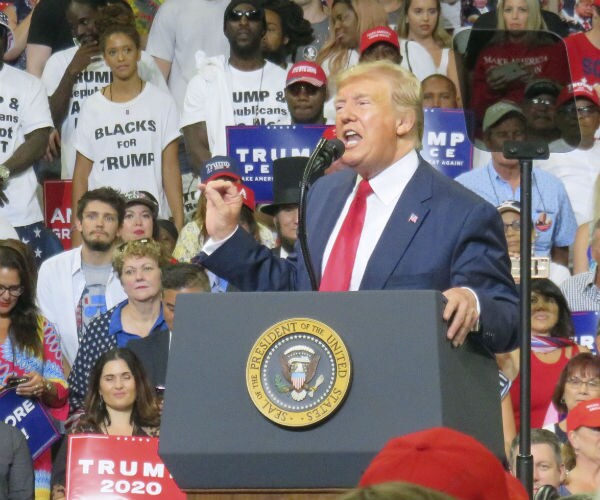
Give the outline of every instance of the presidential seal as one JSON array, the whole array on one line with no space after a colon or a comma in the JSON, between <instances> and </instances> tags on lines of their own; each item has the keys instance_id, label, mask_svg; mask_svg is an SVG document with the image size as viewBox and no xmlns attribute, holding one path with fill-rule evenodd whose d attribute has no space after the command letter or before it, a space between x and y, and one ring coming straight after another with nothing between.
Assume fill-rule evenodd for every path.
<instances>
[{"instance_id":1,"label":"presidential seal","mask_svg":"<svg viewBox=\"0 0 600 500\"><path fill-rule=\"evenodd\" d=\"M277 323L265 331L254 344L248 358L246 370L246 382L250 397L256 407L266 418L279 425L290 427L302 427L314 425L331 416L342 403L348 391L351 379L351 364L349 354L342 340L336 332L323 323L309 318L294 318Z\"/></svg>"}]
</instances>

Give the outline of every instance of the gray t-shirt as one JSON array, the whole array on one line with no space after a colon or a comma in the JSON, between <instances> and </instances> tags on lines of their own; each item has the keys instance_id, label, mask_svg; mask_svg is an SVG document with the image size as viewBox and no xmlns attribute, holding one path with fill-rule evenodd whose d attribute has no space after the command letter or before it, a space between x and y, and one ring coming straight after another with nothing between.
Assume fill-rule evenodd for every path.
<instances>
[{"instance_id":1,"label":"gray t-shirt","mask_svg":"<svg viewBox=\"0 0 600 500\"><path fill-rule=\"evenodd\" d=\"M320 49L329 36L329 21L326 17L322 22L311 24L315 40L310 44L301 46L297 49L295 62L297 62L305 60L314 62Z\"/></svg>"},{"instance_id":2,"label":"gray t-shirt","mask_svg":"<svg viewBox=\"0 0 600 500\"><path fill-rule=\"evenodd\" d=\"M78 307L77 321L78 329L78 336L80 340L84 327L88 326L91 320L107 311L105 294L106 292L106 285L110 276L113 271L112 264L98 266L86 264L82 262L82 269L85 279L86 285L83 291Z\"/></svg>"}]
</instances>

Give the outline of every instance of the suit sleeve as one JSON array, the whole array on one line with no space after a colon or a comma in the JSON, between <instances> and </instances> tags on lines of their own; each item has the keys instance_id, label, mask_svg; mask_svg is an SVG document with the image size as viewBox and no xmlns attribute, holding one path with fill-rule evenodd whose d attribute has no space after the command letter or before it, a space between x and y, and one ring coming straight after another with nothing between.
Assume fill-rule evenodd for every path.
<instances>
[{"instance_id":1,"label":"suit sleeve","mask_svg":"<svg viewBox=\"0 0 600 500\"><path fill-rule=\"evenodd\" d=\"M265 246L258 244L251 235L239 227L236 232L217 250L209 256L202 253L198 257L197 261L218 276L223 277L241 291L291 291L297 289L297 262L292 259L282 259L274 256L271 250ZM298 244L295 245L299 251Z\"/></svg>"},{"instance_id":2,"label":"suit sleeve","mask_svg":"<svg viewBox=\"0 0 600 500\"><path fill-rule=\"evenodd\" d=\"M510 265L501 220L495 207L484 201L473 206L466 216L453 255L451 267L451 287L469 287L476 293L480 302L480 332L473 336L493 352L504 352L516 348L518 340L518 310L519 299L510 270Z\"/></svg>"}]
</instances>

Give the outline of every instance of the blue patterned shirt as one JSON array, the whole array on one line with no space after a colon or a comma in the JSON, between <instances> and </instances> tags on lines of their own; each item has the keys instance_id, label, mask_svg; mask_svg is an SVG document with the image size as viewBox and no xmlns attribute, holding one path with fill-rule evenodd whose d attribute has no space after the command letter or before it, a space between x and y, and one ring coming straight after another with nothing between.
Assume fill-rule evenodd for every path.
<instances>
[{"instance_id":1,"label":"blue patterned shirt","mask_svg":"<svg viewBox=\"0 0 600 500\"><path fill-rule=\"evenodd\" d=\"M552 247L566 247L573 243L577 226L575 217L565 189L561 181L551 174L534 167L532 171L532 217L535 229L534 255L539 256L550 256ZM512 186L497 173L490 161L486 166L472 170L458 176L454 179L495 206L509 200L520 201L520 187L513 191Z\"/></svg>"},{"instance_id":2,"label":"blue patterned shirt","mask_svg":"<svg viewBox=\"0 0 600 500\"><path fill-rule=\"evenodd\" d=\"M69 398L72 412L83 408L84 401L88 390L89 376L96 362L102 354L116 347L124 347L132 339L140 337L123 330L121 315L123 307L129 303L127 299L110 310L91 321L85 331L78 350L77 355L68 379L70 393ZM161 306L159 315L150 332L158 329L167 329Z\"/></svg>"}]
</instances>

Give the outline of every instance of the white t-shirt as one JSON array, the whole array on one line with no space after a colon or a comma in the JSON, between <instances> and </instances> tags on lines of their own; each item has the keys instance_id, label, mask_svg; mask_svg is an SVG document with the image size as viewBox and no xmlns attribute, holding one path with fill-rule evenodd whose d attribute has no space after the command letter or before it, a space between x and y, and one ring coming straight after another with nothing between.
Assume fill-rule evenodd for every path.
<instances>
[{"instance_id":1,"label":"white t-shirt","mask_svg":"<svg viewBox=\"0 0 600 500\"><path fill-rule=\"evenodd\" d=\"M39 129L53 126L48 101L43 87L39 79L23 71L4 64L0 72L0 165L8 160L14 152L25 140L25 135ZM23 171L9 178L5 193L9 200L8 204L0 209L0 215L7 219L14 227L26 226L43 220L41 208L36 196L37 181L33 168L29 167Z\"/></svg>"},{"instance_id":2,"label":"white t-shirt","mask_svg":"<svg viewBox=\"0 0 600 500\"><path fill-rule=\"evenodd\" d=\"M168 85L180 111L182 110L187 84L196 72L195 59L196 52L201 50L209 57L229 52L229 46L223 32L223 21L224 11L230 0L168 0L160 6L153 21L150 31L146 49L149 54L158 58L171 62L171 70L169 76Z\"/></svg>"},{"instance_id":3,"label":"white t-shirt","mask_svg":"<svg viewBox=\"0 0 600 500\"><path fill-rule=\"evenodd\" d=\"M290 118L288 109L284 94L286 75L286 71L274 64L267 61L261 69L253 71L241 71L226 64L226 74L231 84L235 125L259 125L290 124Z\"/></svg>"},{"instance_id":4,"label":"white t-shirt","mask_svg":"<svg viewBox=\"0 0 600 500\"><path fill-rule=\"evenodd\" d=\"M86 70L79 74L73 87L66 117L61 127L61 145L62 179L72 179L75 164L76 152L73 143L75 130L82 102L88 97L112 82L112 74L104 59L101 58L87 66ZM57 88L68 66L77 52L78 47L72 47L53 54L47 61L42 77L42 81L46 88L48 97L53 95ZM143 80L151 82L158 87L166 91L168 90L166 82L154 60L148 53L143 51L138 66L138 74Z\"/></svg>"},{"instance_id":5,"label":"white t-shirt","mask_svg":"<svg viewBox=\"0 0 600 500\"><path fill-rule=\"evenodd\" d=\"M168 93L157 88L151 83L146 83L142 92L132 100L125 103L114 103L98 92L89 97L83 104L80 114L74 142L75 149L93 162L87 185L90 190L104 186L109 186L125 192L136 189L150 191L159 201L160 207L159 214L160 218L168 218L169 210L162 182L162 152L168 144L179 137L177 109L173 99Z\"/></svg>"},{"instance_id":6,"label":"white t-shirt","mask_svg":"<svg viewBox=\"0 0 600 500\"><path fill-rule=\"evenodd\" d=\"M592 219L594 191L594 186L596 179L600 173L600 164L597 160L600 156L600 143L595 142L593 147L587 150L577 149L563 153L551 153L549 159L534 162L536 166L552 174L562 181L569 197L578 225L588 222Z\"/></svg>"},{"instance_id":7,"label":"white t-shirt","mask_svg":"<svg viewBox=\"0 0 600 500\"><path fill-rule=\"evenodd\" d=\"M290 124L289 112L284 97L285 80L287 75L285 70L267 61L262 69L249 72L238 71L229 65L225 56L204 57L203 53L197 52L198 72L190 82L187 89L180 125L181 128L200 122L206 122L210 152L213 156L227 154L225 126L245 124L252 125L258 120L259 124L272 124L285 125Z\"/></svg>"}]
</instances>

